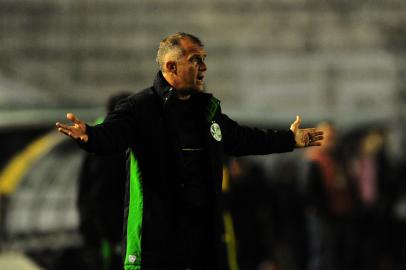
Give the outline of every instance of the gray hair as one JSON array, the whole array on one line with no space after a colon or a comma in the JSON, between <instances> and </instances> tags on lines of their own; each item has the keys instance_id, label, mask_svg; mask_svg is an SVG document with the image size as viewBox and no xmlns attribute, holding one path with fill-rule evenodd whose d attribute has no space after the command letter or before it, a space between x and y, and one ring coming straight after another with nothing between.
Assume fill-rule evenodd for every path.
<instances>
[{"instance_id":1,"label":"gray hair","mask_svg":"<svg viewBox=\"0 0 406 270\"><path fill-rule=\"evenodd\" d=\"M183 39L187 38L191 40L193 42L203 48L203 44L200 39L193 35L182 32L178 32L174 34L169 36L168 36L161 41L157 52L156 61L161 71L164 71L164 67L165 65L164 61L165 57L168 53L174 53L176 56L176 58L180 57L184 52L181 46L180 45L180 41Z\"/></svg>"}]
</instances>

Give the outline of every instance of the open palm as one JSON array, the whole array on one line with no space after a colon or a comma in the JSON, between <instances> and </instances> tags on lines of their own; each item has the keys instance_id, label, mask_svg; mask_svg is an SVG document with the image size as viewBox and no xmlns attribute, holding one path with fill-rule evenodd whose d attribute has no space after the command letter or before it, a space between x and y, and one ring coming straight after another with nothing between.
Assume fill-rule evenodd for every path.
<instances>
[{"instance_id":1,"label":"open palm","mask_svg":"<svg viewBox=\"0 0 406 270\"><path fill-rule=\"evenodd\" d=\"M303 147L314 146L320 146L323 139L323 132L321 131L316 130L316 128L312 128L300 129L299 126L301 122L301 120L300 116L296 116L296 120L291 124L290 129L294 134L296 143L295 147L299 148Z\"/></svg>"},{"instance_id":2,"label":"open palm","mask_svg":"<svg viewBox=\"0 0 406 270\"><path fill-rule=\"evenodd\" d=\"M71 121L74 125L68 125L63 123L57 122L56 125L58 129L58 131L76 140L81 140L79 141L87 142L88 140L88 136L86 132L86 123L82 121L81 121L72 113L68 113L67 115L67 119Z\"/></svg>"}]
</instances>

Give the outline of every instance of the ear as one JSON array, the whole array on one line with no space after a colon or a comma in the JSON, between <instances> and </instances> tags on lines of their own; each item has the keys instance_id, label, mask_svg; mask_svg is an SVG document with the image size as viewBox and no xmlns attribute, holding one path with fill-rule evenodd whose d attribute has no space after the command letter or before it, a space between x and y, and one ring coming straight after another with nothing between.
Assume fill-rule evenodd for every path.
<instances>
[{"instance_id":1,"label":"ear","mask_svg":"<svg viewBox=\"0 0 406 270\"><path fill-rule=\"evenodd\" d=\"M177 74L176 73L177 69L176 67L176 63L173 61L168 61L165 66L167 71L171 73Z\"/></svg>"}]
</instances>

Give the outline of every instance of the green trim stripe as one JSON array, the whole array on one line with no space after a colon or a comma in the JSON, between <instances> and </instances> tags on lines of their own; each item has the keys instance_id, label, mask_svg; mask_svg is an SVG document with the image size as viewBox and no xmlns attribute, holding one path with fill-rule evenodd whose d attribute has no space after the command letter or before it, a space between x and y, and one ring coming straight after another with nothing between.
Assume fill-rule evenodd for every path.
<instances>
[{"instance_id":1,"label":"green trim stripe","mask_svg":"<svg viewBox=\"0 0 406 270\"><path fill-rule=\"evenodd\" d=\"M216 113L219 107L220 103L220 101L214 97L211 97L211 98L208 105L208 110L207 119L210 124L212 120L213 120Z\"/></svg>"},{"instance_id":2,"label":"green trim stripe","mask_svg":"<svg viewBox=\"0 0 406 270\"><path fill-rule=\"evenodd\" d=\"M93 124L96 125L100 124L104 122L104 118L102 117L100 117L96 119Z\"/></svg>"},{"instance_id":3,"label":"green trim stripe","mask_svg":"<svg viewBox=\"0 0 406 270\"><path fill-rule=\"evenodd\" d=\"M125 270L133 270L138 269L141 264L141 235L142 229L143 207L143 193L141 181L141 177L139 169L137 159L132 151L130 154L130 190L129 207L127 223L127 242L125 262Z\"/></svg>"}]
</instances>

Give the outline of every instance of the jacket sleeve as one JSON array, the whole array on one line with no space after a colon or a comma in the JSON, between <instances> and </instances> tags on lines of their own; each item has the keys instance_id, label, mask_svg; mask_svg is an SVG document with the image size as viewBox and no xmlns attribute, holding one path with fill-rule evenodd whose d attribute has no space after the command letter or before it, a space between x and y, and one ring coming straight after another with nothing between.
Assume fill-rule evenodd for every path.
<instances>
[{"instance_id":1,"label":"jacket sleeve","mask_svg":"<svg viewBox=\"0 0 406 270\"><path fill-rule=\"evenodd\" d=\"M80 147L89 152L100 154L116 154L121 153L126 150L129 146L131 139L134 135L135 129L135 101L130 98L127 98L116 106L115 110L107 115L103 123L93 126L87 126L88 142L86 143L79 142Z\"/></svg>"},{"instance_id":2,"label":"jacket sleeve","mask_svg":"<svg viewBox=\"0 0 406 270\"><path fill-rule=\"evenodd\" d=\"M235 156L250 155L263 155L273 153L280 153L293 151L295 145L294 134L289 130L283 131L279 130L265 130L241 126L236 122L224 114L221 114L222 124L224 150L226 154Z\"/></svg>"}]
</instances>

